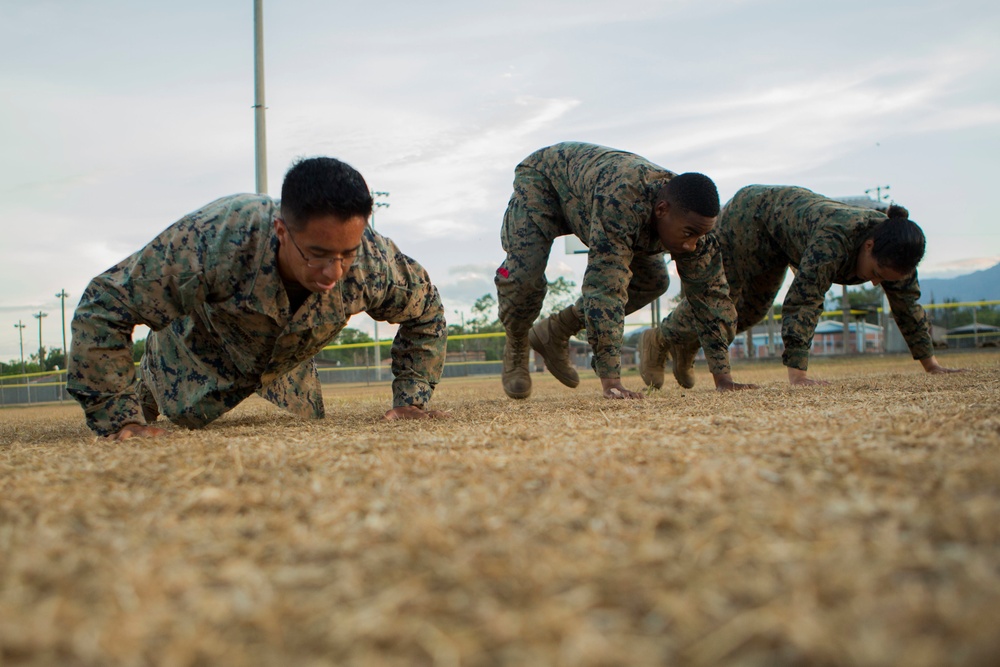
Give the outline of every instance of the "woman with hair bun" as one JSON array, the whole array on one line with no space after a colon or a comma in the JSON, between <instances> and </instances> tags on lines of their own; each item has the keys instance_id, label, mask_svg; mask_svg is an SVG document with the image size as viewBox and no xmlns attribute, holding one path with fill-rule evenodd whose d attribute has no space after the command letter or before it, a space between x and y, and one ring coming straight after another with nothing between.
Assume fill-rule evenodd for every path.
<instances>
[{"instance_id":1,"label":"woman with hair bun","mask_svg":"<svg viewBox=\"0 0 1000 667\"><path fill-rule=\"evenodd\" d=\"M827 293L833 284L852 285L869 282L883 287L894 318L914 358L930 373L955 372L940 365L934 355L926 314L918 302L920 293L916 269L925 252L925 236L904 207L894 205L886 212L841 203L800 187L755 185L742 188L724 207L712 235L718 238L731 296L738 312L738 333L762 321L777 296L789 267L795 275L782 305L783 360L791 385L823 384L807 375L809 351ZM672 356L675 379L686 388L694 385L693 364L698 348L695 317L686 299L657 328L644 333L641 345L641 374L647 385L662 387L666 357Z\"/></svg>"}]
</instances>

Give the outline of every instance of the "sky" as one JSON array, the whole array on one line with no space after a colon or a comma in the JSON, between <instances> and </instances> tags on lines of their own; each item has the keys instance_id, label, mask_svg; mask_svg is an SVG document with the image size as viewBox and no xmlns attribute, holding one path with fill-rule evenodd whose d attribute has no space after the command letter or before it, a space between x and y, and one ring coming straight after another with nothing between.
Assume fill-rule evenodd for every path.
<instances>
[{"instance_id":1,"label":"sky","mask_svg":"<svg viewBox=\"0 0 1000 667\"><path fill-rule=\"evenodd\" d=\"M376 215L375 226L426 267L442 295L449 320L468 318L476 298L495 292L491 278L503 257L498 234L517 163L537 148L572 139L631 151L675 172L700 171L715 179L724 202L745 184L795 184L832 197L859 196L876 187L907 208L929 238L920 276L950 277L1000 263L1000 232L991 194L1000 173L1000 3L974 0L874 0L813 3L785 0L542 0L333 3L317 0L263 1L268 191L277 198L283 174L297 157L334 156L358 168L372 189L390 192ZM21 330L26 356L39 347L38 324L46 347L62 347L60 291L65 290L66 327L89 280L132 253L177 219L218 197L255 190L253 0L138 2L127 0L1 0L0 22L0 200L5 214L0 252L0 361L18 359ZM567 254L558 240L549 259L548 276L582 282L586 256ZM371 332L371 320L361 315L350 326ZM649 312L634 314L629 321L649 321Z\"/></svg>"}]
</instances>

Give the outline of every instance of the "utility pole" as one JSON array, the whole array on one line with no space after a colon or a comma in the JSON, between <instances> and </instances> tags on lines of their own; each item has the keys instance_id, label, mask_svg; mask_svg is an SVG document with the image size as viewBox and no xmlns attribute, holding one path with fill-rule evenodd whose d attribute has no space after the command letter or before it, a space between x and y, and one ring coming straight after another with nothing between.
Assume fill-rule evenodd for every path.
<instances>
[{"instance_id":1,"label":"utility pole","mask_svg":"<svg viewBox=\"0 0 1000 667\"><path fill-rule=\"evenodd\" d=\"M45 371L44 362L44 350L42 340L42 319L49 314L40 311L32 316L38 319L39 329L39 360L40 370Z\"/></svg>"},{"instance_id":2,"label":"utility pole","mask_svg":"<svg viewBox=\"0 0 1000 667\"><path fill-rule=\"evenodd\" d=\"M381 369L380 344L378 332L378 322L373 319L374 327L374 336L375 340L374 355L376 381L381 380ZM390 193L386 191L372 191L373 205L371 217L371 224L373 231L375 227L375 214L378 208L391 206L388 202L376 201L380 197L388 197Z\"/></svg>"},{"instance_id":3,"label":"utility pole","mask_svg":"<svg viewBox=\"0 0 1000 667\"><path fill-rule=\"evenodd\" d=\"M887 298L883 288L882 303L882 311L879 323L882 329L882 352L887 351L887 345L889 329L889 307ZM864 192L870 196L874 192L877 205L881 205L882 201L889 198L888 192L890 189L890 185L885 185L867 189Z\"/></svg>"},{"instance_id":4,"label":"utility pole","mask_svg":"<svg viewBox=\"0 0 1000 667\"><path fill-rule=\"evenodd\" d=\"M849 323L849 317L850 307L847 294L847 285L842 285L842 321L843 331L842 335L843 345L843 353L848 355Z\"/></svg>"},{"instance_id":5,"label":"utility pole","mask_svg":"<svg viewBox=\"0 0 1000 667\"><path fill-rule=\"evenodd\" d=\"M22 370L22 375L26 374L26 368L24 359L23 336L23 331L27 325L23 324L20 320L14 326L19 329L20 355L21 364Z\"/></svg>"},{"instance_id":6,"label":"utility pole","mask_svg":"<svg viewBox=\"0 0 1000 667\"><path fill-rule=\"evenodd\" d=\"M889 198L888 192L890 188L889 184L884 186L878 186L871 188L865 190L865 194L872 195L870 194L875 193L875 202L880 205L884 200Z\"/></svg>"},{"instance_id":7,"label":"utility pole","mask_svg":"<svg viewBox=\"0 0 1000 667\"><path fill-rule=\"evenodd\" d=\"M65 299L69 296L63 287L59 293L54 296L61 299L61 319L64 363L63 364L64 378L63 387L64 391L60 393L60 401L64 398L65 394L66 380L68 380L68 365L69 355L66 340L65 305Z\"/></svg>"},{"instance_id":8,"label":"utility pole","mask_svg":"<svg viewBox=\"0 0 1000 667\"><path fill-rule=\"evenodd\" d=\"M454 312L460 315L461 321L461 333L463 337L461 342L462 363L467 361L466 355L465 340L464 335L466 334L465 327L464 312L457 309L455 309ZM467 370L465 370L465 374L467 374Z\"/></svg>"},{"instance_id":9,"label":"utility pole","mask_svg":"<svg viewBox=\"0 0 1000 667\"><path fill-rule=\"evenodd\" d=\"M254 69L255 91L254 101L255 119L255 154L256 176L256 190L258 194L267 194L267 180L266 141L265 112L264 64L263 43L263 19L262 0L254 0Z\"/></svg>"},{"instance_id":10,"label":"utility pole","mask_svg":"<svg viewBox=\"0 0 1000 667\"><path fill-rule=\"evenodd\" d=\"M61 299L61 314L62 334L63 350L65 361L63 366L68 366L68 350L66 340L65 306L65 299L69 296L63 288L61 292L56 294L56 297Z\"/></svg>"}]
</instances>

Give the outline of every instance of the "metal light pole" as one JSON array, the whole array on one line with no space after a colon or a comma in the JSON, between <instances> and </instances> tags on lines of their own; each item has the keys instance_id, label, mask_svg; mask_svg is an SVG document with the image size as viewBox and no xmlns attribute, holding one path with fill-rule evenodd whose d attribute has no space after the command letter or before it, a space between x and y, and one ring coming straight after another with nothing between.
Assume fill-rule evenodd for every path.
<instances>
[{"instance_id":1,"label":"metal light pole","mask_svg":"<svg viewBox=\"0 0 1000 667\"><path fill-rule=\"evenodd\" d=\"M889 307L887 297L883 288L882 305L882 312L879 324L882 329L882 347L881 352L887 351L887 347L889 323ZM865 189L866 194L871 195L874 191L876 202L880 205L884 199L888 199L889 195L887 194L890 189L888 185Z\"/></svg>"},{"instance_id":2,"label":"metal light pole","mask_svg":"<svg viewBox=\"0 0 1000 667\"><path fill-rule=\"evenodd\" d=\"M464 335L466 334L465 327L464 312L457 309L453 309L455 313L460 315L461 321L461 334L463 335L463 339L461 341L461 345L462 361L465 362L467 361Z\"/></svg>"},{"instance_id":3,"label":"metal light pole","mask_svg":"<svg viewBox=\"0 0 1000 667\"><path fill-rule=\"evenodd\" d=\"M49 314L40 311L32 316L38 319L39 329L39 360L40 370L45 371L44 362L44 352L42 340L42 319Z\"/></svg>"},{"instance_id":4,"label":"metal light pole","mask_svg":"<svg viewBox=\"0 0 1000 667\"><path fill-rule=\"evenodd\" d=\"M61 314L62 336L63 345L64 367L64 391L66 386L65 380L68 379L68 363L69 355L66 340L65 306L65 299L69 296L63 287L59 293L54 296L61 299ZM64 398L65 391L60 392L60 400Z\"/></svg>"},{"instance_id":5,"label":"metal light pole","mask_svg":"<svg viewBox=\"0 0 1000 667\"><path fill-rule=\"evenodd\" d=\"M888 192L890 188L889 184L884 186L878 186L871 188L865 190L865 194L871 195L871 193L875 192L875 201L879 204L881 204L883 200L889 198ZM883 194L884 191L887 194Z\"/></svg>"},{"instance_id":6,"label":"metal light pole","mask_svg":"<svg viewBox=\"0 0 1000 667\"><path fill-rule=\"evenodd\" d=\"M61 299L61 314L62 334L63 350L65 361L63 366L68 366L68 352L66 340L65 313L65 299L69 296L63 288L61 292L56 294L56 297Z\"/></svg>"},{"instance_id":7,"label":"metal light pole","mask_svg":"<svg viewBox=\"0 0 1000 667\"><path fill-rule=\"evenodd\" d=\"M23 331L27 325L23 324L20 320L14 326L19 329L20 355L21 364L22 368L22 374L26 374L26 368L24 359L23 336Z\"/></svg>"},{"instance_id":8,"label":"metal light pole","mask_svg":"<svg viewBox=\"0 0 1000 667\"><path fill-rule=\"evenodd\" d=\"M378 330L378 323L373 317L374 329L374 336L375 340L374 353L376 380L381 380L381 367L380 348ZM383 207L389 207L390 203L377 201L378 197L388 197L390 193L386 191L372 191L371 194L373 198L373 205L371 217L371 224L373 231L375 227L375 214L378 208Z\"/></svg>"},{"instance_id":9,"label":"metal light pole","mask_svg":"<svg viewBox=\"0 0 1000 667\"><path fill-rule=\"evenodd\" d=\"M263 19L262 0L254 0L254 69L255 91L254 103L255 119L255 153L256 175L256 190L258 194L266 194L268 189L267 182L265 108L263 36Z\"/></svg>"},{"instance_id":10,"label":"metal light pole","mask_svg":"<svg viewBox=\"0 0 1000 667\"><path fill-rule=\"evenodd\" d=\"M848 354L849 322L849 315L850 307L847 294L847 285L842 285L842 322L843 330L842 334L843 348L843 354Z\"/></svg>"}]
</instances>

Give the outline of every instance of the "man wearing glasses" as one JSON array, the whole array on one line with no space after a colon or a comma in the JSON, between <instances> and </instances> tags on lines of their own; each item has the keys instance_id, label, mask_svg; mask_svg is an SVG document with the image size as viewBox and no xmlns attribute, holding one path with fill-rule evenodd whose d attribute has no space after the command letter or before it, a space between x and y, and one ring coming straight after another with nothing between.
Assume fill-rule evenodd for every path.
<instances>
[{"instance_id":1,"label":"man wearing glasses","mask_svg":"<svg viewBox=\"0 0 1000 667\"><path fill-rule=\"evenodd\" d=\"M113 439L162 435L167 431L152 424L161 413L176 424L190 428L203 427L255 393L300 417L323 418L325 405L313 357L345 327L351 315L364 311L375 319L400 324L392 346L393 406L385 415L386 419L438 417L445 413L425 409L443 369L447 328L440 298L425 270L367 224L374 202L361 174L337 159L319 157L299 161L286 173L280 203L264 195L237 195L221 198L172 225L135 254L93 279L75 311L67 390L83 405L89 428ZM132 329L140 323L152 328L137 375L132 360Z\"/></svg>"}]
</instances>

